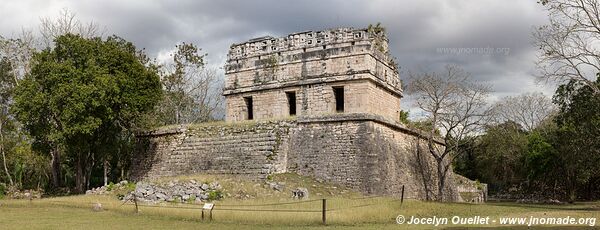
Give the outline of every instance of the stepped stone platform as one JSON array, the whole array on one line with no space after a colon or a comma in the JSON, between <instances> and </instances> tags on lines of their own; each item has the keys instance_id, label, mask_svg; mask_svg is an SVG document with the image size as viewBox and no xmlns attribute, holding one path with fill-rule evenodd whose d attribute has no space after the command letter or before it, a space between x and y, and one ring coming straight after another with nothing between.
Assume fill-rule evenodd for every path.
<instances>
[{"instance_id":1,"label":"stepped stone platform","mask_svg":"<svg viewBox=\"0 0 600 230\"><path fill-rule=\"evenodd\" d=\"M234 174L258 180L265 179L269 174L292 172L344 185L368 194L401 197L402 185L405 189L405 198L426 199L427 195L435 194L436 188L435 163L429 153L423 149L426 143L422 133L376 115L368 114L332 114L317 116L296 117L285 119L238 122L220 122L170 128L144 133L139 135L132 171L133 180L150 179L171 176L197 174ZM475 183L462 183L458 186L450 175L447 187L447 200L456 201L473 201L459 197L467 192L478 192L472 188Z\"/></svg>"}]
</instances>

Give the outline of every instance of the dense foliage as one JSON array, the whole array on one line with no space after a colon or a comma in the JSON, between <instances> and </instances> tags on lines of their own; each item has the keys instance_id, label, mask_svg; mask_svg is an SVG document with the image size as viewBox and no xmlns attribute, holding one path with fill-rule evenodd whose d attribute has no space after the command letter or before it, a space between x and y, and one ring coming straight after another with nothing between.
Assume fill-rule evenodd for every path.
<instances>
[{"instance_id":1,"label":"dense foliage","mask_svg":"<svg viewBox=\"0 0 600 230\"><path fill-rule=\"evenodd\" d=\"M57 38L54 48L45 50L33 56L31 73L24 78L16 88L13 110L17 118L33 139L33 146L38 151L50 155L59 167L53 168L53 178L57 178L54 185L61 186L60 165L62 157L66 157L65 162L75 174L75 187L78 192L84 191L90 182L92 170L102 163L119 157L130 138L130 132L135 128L136 120L143 114L153 109L160 98L161 92L160 81L155 69L143 62L133 44L114 36L104 40L98 38L86 39L79 36L67 34Z\"/></svg>"},{"instance_id":2,"label":"dense foliage","mask_svg":"<svg viewBox=\"0 0 600 230\"><path fill-rule=\"evenodd\" d=\"M541 198L548 198L572 201L580 199L590 200L599 199L600 189L600 142L598 138L600 134L600 97L594 95L591 87L571 81L558 88L553 100L559 108L558 113L541 123L531 131L526 131L514 122L510 121L500 124L488 126L485 133L473 139L462 147L463 154L455 161L455 170L473 179L477 179L490 184L490 193L509 195L516 197L531 196ZM596 80L596 84L600 84L600 80Z\"/></svg>"}]
</instances>

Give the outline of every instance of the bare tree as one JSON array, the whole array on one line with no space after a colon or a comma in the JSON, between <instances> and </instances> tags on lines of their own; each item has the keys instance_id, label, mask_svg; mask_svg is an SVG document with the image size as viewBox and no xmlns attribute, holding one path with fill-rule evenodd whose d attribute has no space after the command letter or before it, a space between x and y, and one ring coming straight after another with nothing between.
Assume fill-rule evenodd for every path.
<instances>
[{"instance_id":1,"label":"bare tree","mask_svg":"<svg viewBox=\"0 0 600 230\"><path fill-rule=\"evenodd\" d=\"M159 112L164 124L185 124L199 122L203 122L214 119L219 112L224 100L222 96L222 83L219 78L216 69L206 68L204 61L205 54L200 54L201 49L190 43L183 43L176 46L177 50L173 55L173 62L163 65L163 75L162 80L165 91L165 96L162 103L159 108Z\"/></svg>"},{"instance_id":2,"label":"bare tree","mask_svg":"<svg viewBox=\"0 0 600 230\"><path fill-rule=\"evenodd\" d=\"M12 123L12 118L8 112L10 104L9 105L11 92L14 88L14 79L11 75L11 64L7 57L0 57L0 152L2 156L4 170L7 177L10 185L13 186L14 182L10 173L7 165L7 161L5 143L5 132L8 132L9 128L6 127Z\"/></svg>"},{"instance_id":3,"label":"bare tree","mask_svg":"<svg viewBox=\"0 0 600 230\"><path fill-rule=\"evenodd\" d=\"M62 35L67 34L72 34L79 35L85 38L99 37L103 36L105 29L102 29L100 25L92 21L85 23L76 18L76 14L65 8L60 11L58 17L54 18L45 17L40 19L41 21L40 28L41 40L42 44L46 47L50 47L53 43L56 38Z\"/></svg>"},{"instance_id":4,"label":"bare tree","mask_svg":"<svg viewBox=\"0 0 600 230\"><path fill-rule=\"evenodd\" d=\"M598 45L600 41L600 5L597 0L542 0L539 2L546 7L549 13L549 24L539 27L534 31L535 45L540 48L540 55L537 65L541 72L541 79L561 81L563 82L572 80L591 87L596 95L600 95L600 88L594 82L600 70L600 52Z\"/></svg>"},{"instance_id":5,"label":"bare tree","mask_svg":"<svg viewBox=\"0 0 600 230\"><path fill-rule=\"evenodd\" d=\"M549 118L557 109L550 99L543 94L538 92L539 93L526 93L516 96L505 97L494 105L495 122L500 123L511 121L518 123L525 130L530 131L534 129L545 120Z\"/></svg>"},{"instance_id":6,"label":"bare tree","mask_svg":"<svg viewBox=\"0 0 600 230\"><path fill-rule=\"evenodd\" d=\"M486 98L489 92L489 87L470 81L470 75L460 68L455 66L446 66L442 73L425 73L413 75L408 88L409 92L416 96L416 105L427 114L427 120L432 124L429 130L426 130L428 134L427 141L427 150L435 160L437 165L437 201L444 201L444 191L451 164L458 153L459 140L475 132L479 129L489 113L486 104ZM444 145L437 144L440 140Z\"/></svg>"},{"instance_id":7,"label":"bare tree","mask_svg":"<svg viewBox=\"0 0 600 230\"><path fill-rule=\"evenodd\" d=\"M5 142L9 133L13 130L17 129L15 120L13 115L9 113L9 109L13 101L12 94L19 81L30 71L30 61L34 51L34 38L31 31L22 30L22 32L18 38L13 38L7 39L0 36L0 152L2 156L4 170L11 186L15 184L9 172L7 164L7 158L6 154L7 150Z\"/></svg>"},{"instance_id":8,"label":"bare tree","mask_svg":"<svg viewBox=\"0 0 600 230\"><path fill-rule=\"evenodd\" d=\"M16 85L30 70L30 62L34 52L35 52L35 37L32 31L22 30L20 35L16 38L4 38L0 35L0 57L9 62L11 67L11 74L13 78L13 81Z\"/></svg>"}]
</instances>

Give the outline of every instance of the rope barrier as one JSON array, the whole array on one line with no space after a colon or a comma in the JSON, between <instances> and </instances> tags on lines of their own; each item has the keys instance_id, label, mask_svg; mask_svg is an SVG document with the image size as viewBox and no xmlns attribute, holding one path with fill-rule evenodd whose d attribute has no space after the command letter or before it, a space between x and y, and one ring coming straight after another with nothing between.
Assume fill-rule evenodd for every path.
<instances>
[{"instance_id":1,"label":"rope barrier","mask_svg":"<svg viewBox=\"0 0 600 230\"><path fill-rule=\"evenodd\" d=\"M321 200L314 199L314 200L299 201L293 202L272 203L266 204L238 204L240 205L232 204L215 204L213 211L236 211L259 212L298 212L315 213L322 212L322 210L314 210L272 209L258 209L236 208L219 208L222 207L255 207L274 206L296 204L315 202L320 202ZM203 209L200 205L190 204L186 206L148 205L138 204L139 207L161 208L180 209L201 210ZM349 207L326 209L326 211L336 211L352 209L359 208L376 205L377 204L369 204L357 205ZM75 204L70 202L62 201L47 201L50 203L66 206L81 206L81 204ZM376 198L383 196L372 196L370 197L353 198L350 200L362 200ZM128 199L118 206L119 207L126 205L135 205L128 202L132 199ZM97 202L89 202L89 204L94 204ZM199 207L189 207L191 206L197 206Z\"/></svg>"},{"instance_id":2,"label":"rope barrier","mask_svg":"<svg viewBox=\"0 0 600 230\"><path fill-rule=\"evenodd\" d=\"M178 206L169 206L151 205L144 205L138 204L139 207L145 207L162 208L166 208L183 209L194 209L198 210L203 208L200 207ZM129 205L134 205L132 204L126 204Z\"/></svg>"},{"instance_id":3,"label":"rope barrier","mask_svg":"<svg viewBox=\"0 0 600 230\"><path fill-rule=\"evenodd\" d=\"M264 211L271 212L321 212L321 210L297 210L273 209L230 209L226 208L224 209L220 209L216 207L213 211L253 211L262 212L260 211L266 212Z\"/></svg>"},{"instance_id":4,"label":"rope barrier","mask_svg":"<svg viewBox=\"0 0 600 230\"><path fill-rule=\"evenodd\" d=\"M249 207L256 206L254 207L261 206L270 206L285 205L292 204L307 203L311 202L322 201L319 199L316 199L312 200L301 201L291 202L278 203L262 204L237 204L239 205L233 204L220 204L216 203L215 205L219 206L228 207L242 207L246 206Z\"/></svg>"},{"instance_id":5,"label":"rope barrier","mask_svg":"<svg viewBox=\"0 0 600 230\"><path fill-rule=\"evenodd\" d=\"M384 196L378 195L374 196L363 197L355 198L348 198L351 200L360 200L371 199L383 197Z\"/></svg>"},{"instance_id":6,"label":"rope barrier","mask_svg":"<svg viewBox=\"0 0 600 230\"><path fill-rule=\"evenodd\" d=\"M342 208L332 209L327 209L327 211L335 211L344 210L358 208L370 206L375 205L377 204L366 204L364 205L360 205L349 207Z\"/></svg>"},{"instance_id":7,"label":"rope barrier","mask_svg":"<svg viewBox=\"0 0 600 230\"><path fill-rule=\"evenodd\" d=\"M222 208L218 208L218 206L213 209L213 211L260 211L281 212L321 212L321 210L295 210L289 209L291 210L281 209L242 209ZM185 209L194 209L198 210L203 208L197 207L176 206L168 206L148 205L139 205L137 206L143 207L164 208ZM131 204L126 204L129 205L133 205Z\"/></svg>"}]
</instances>

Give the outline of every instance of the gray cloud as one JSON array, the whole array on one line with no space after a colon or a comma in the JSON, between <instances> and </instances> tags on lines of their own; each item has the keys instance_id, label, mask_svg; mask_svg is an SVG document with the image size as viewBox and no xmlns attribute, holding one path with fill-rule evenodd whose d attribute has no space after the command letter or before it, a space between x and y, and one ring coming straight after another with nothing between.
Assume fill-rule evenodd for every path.
<instances>
[{"instance_id":1,"label":"gray cloud","mask_svg":"<svg viewBox=\"0 0 600 230\"><path fill-rule=\"evenodd\" d=\"M544 24L547 19L542 7L533 1L509 1L497 0L417 1L377 0L373 1L343 0L318 1L314 0L299 1L263 0L251 1L243 0L221 1L146 1L142 0L132 1L109 0L101 1L40 1L14 1L0 7L0 14L9 19L0 21L0 34L11 37L22 28L37 28L40 17L57 15L59 10L66 7L75 12L82 21L92 20L106 27L110 34L116 34L133 42L139 47L145 47L152 56L173 49L175 44L182 41L197 43L209 56L208 62L215 67L222 66L230 44L265 35L281 36L298 31L332 28L341 26L364 27L372 23L381 22L387 29L392 54L397 57L404 77L408 71L435 71L447 64L458 64L476 78L493 86L495 98L531 91L541 91L552 94L552 86L535 85L534 71L535 49L531 43L531 31L534 26ZM508 49L508 53L442 53L439 48L473 48Z\"/></svg>"}]
</instances>

